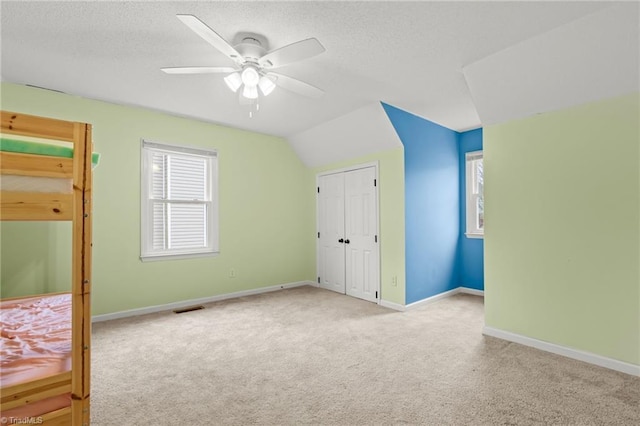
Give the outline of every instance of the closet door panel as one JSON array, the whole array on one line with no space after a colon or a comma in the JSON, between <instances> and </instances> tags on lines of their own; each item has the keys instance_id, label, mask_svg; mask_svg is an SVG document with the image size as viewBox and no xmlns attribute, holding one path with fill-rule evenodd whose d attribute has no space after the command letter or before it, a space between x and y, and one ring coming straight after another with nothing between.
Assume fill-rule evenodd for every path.
<instances>
[{"instance_id":1,"label":"closet door panel","mask_svg":"<svg viewBox=\"0 0 640 426\"><path fill-rule=\"evenodd\" d=\"M376 301L379 278L379 267L378 250L376 238L377 226L377 208L376 189L374 181L376 177L374 167L345 172L345 223L346 277L346 294L370 301Z\"/></svg>"},{"instance_id":2,"label":"closet door panel","mask_svg":"<svg viewBox=\"0 0 640 426\"><path fill-rule=\"evenodd\" d=\"M320 287L345 294L345 244L338 241L344 239L345 217L344 194L344 174L335 174L320 177L318 183L320 189L318 207L318 219L320 236L319 241L319 267Z\"/></svg>"}]
</instances>

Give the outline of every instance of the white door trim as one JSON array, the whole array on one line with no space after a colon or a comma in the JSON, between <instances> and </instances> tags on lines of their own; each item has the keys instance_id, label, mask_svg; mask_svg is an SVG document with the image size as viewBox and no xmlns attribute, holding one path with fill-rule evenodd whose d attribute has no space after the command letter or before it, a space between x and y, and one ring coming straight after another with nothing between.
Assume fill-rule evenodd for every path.
<instances>
[{"instance_id":1,"label":"white door trim","mask_svg":"<svg viewBox=\"0 0 640 426\"><path fill-rule=\"evenodd\" d=\"M316 176L316 186L318 183L318 179L319 177L338 173L342 173L361 169L371 167L375 167L376 173L376 178L378 178L379 161L375 161L366 163L363 163L351 166L319 172Z\"/></svg>"},{"instance_id":2,"label":"white door trim","mask_svg":"<svg viewBox=\"0 0 640 426\"><path fill-rule=\"evenodd\" d=\"M382 239L380 233L380 194L379 161L362 163L341 168L324 171L316 174L316 235L319 231L320 224L319 221L319 199L318 195L319 181L321 177L334 174L348 172L373 167L375 172L375 178L377 183L375 187L376 197L376 234L378 238L377 250L378 252L378 278L377 289L378 297L376 303L379 305L382 299L381 285L382 279L381 267L382 263L381 250ZM320 277L320 245L319 238L316 237L316 277Z\"/></svg>"}]
</instances>

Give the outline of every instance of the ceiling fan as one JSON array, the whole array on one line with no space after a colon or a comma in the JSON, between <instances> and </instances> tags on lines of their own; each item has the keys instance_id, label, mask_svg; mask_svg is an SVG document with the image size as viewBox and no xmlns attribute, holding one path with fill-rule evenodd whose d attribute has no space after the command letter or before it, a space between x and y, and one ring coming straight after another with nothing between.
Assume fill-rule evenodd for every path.
<instances>
[{"instance_id":1,"label":"ceiling fan","mask_svg":"<svg viewBox=\"0 0 640 426\"><path fill-rule=\"evenodd\" d=\"M278 86L301 95L312 97L319 97L324 94L323 90L305 82L270 70L313 57L326 50L317 39L311 38L296 42L274 50L267 51L265 38L257 34L245 34L240 43L234 47L198 18L192 15L180 14L176 16L194 32L236 63L234 67L222 66L198 66L161 68L167 74L195 74L218 73L229 74L223 78L228 87L234 92L239 93L241 103L256 103L259 95L258 88L264 97L268 95Z\"/></svg>"}]
</instances>

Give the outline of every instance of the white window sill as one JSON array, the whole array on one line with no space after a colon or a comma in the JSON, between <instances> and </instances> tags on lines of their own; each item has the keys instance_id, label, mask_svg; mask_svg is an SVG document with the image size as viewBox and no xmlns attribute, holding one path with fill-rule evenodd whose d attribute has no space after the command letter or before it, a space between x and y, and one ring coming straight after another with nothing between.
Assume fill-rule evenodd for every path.
<instances>
[{"instance_id":1,"label":"white window sill","mask_svg":"<svg viewBox=\"0 0 640 426\"><path fill-rule=\"evenodd\" d=\"M166 254L144 255L140 256L141 261L146 262L160 261L167 260L175 260L195 258L209 257L213 257L219 255L219 252L204 252L202 253L173 254Z\"/></svg>"},{"instance_id":2,"label":"white window sill","mask_svg":"<svg viewBox=\"0 0 640 426\"><path fill-rule=\"evenodd\" d=\"M484 234L482 233L465 233L465 235L467 238L476 239L484 239Z\"/></svg>"}]
</instances>

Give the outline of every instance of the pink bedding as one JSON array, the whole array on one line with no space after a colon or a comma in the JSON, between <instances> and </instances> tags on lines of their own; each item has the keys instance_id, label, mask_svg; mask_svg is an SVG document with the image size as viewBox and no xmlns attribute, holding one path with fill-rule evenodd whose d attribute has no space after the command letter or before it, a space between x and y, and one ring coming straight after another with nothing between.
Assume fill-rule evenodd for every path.
<instances>
[{"instance_id":1,"label":"pink bedding","mask_svg":"<svg viewBox=\"0 0 640 426\"><path fill-rule=\"evenodd\" d=\"M0 356L0 386L4 387L53 375L70 370L71 360L71 294L55 294L50 295L0 301L0 335L1 339ZM22 407L3 413L3 415L24 415L24 409L37 415L70 405L69 395L49 399Z\"/></svg>"}]
</instances>

